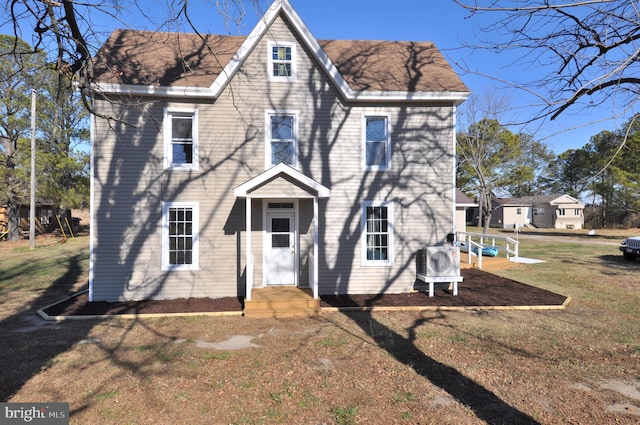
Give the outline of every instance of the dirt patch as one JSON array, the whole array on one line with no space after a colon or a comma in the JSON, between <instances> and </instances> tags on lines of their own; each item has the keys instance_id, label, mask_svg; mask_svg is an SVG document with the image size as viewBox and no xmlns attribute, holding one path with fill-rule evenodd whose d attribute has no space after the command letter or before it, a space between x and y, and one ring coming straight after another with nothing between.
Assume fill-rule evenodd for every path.
<instances>
[{"instance_id":1,"label":"dirt patch","mask_svg":"<svg viewBox=\"0 0 640 425\"><path fill-rule=\"evenodd\" d=\"M568 297L475 269L464 269L460 272L465 280L460 284L458 296L453 296L448 289L435 291L434 297L430 297L423 290L401 294L327 295L321 296L321 307L354 308L381 307L405 307L414 306L435 307L439 306L458 307L521 306L561 306ZM244 300L238 297L214 298L197 298L170 300L159 300L120 302L89 302L88 293L84 292L43 310L49 316L114 315L123 314L159 314L213 312L242 312Z\"/></svg>"}]
</instances>

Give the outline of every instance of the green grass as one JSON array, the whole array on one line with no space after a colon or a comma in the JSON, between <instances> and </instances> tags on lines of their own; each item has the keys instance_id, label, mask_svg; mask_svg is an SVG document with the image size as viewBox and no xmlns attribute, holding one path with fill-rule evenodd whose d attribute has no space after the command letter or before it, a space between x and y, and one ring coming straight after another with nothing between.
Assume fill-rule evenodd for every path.
<instances>
[{"instance_id":1,"label":"green grass","mask_svg":"<svg viewBox=\"0 0 640 425\"><path fill-rule=\"evenodd\" d=\"M89 238L85 236L80 236L61 244L58 239L53 238L37 239L35 249L29 250L27 241L13 242L0 241L0 250L2 257L0 264L0 297L14 291L41 291L58 282L73 279L77 280L88 272L89 254L88 248Z\"/></svg>"},{"instance_id":2,"label":"green grass","mask_svg":"<svg viewBox=\"0 0 640 425\"><path fill-rule=\"evenodd\" d=\"M347 341L343 339L337 339L329 337L326 337L317 342L317 345L323 347L339 347L347 345Z\"/></svg>"}]
</instances>

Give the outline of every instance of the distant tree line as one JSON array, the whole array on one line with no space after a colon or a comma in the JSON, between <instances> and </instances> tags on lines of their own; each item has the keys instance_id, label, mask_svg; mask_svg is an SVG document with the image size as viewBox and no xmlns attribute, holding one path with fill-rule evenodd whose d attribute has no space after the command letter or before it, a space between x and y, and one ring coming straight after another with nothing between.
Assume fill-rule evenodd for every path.
<instances>
[{"instance_id":1,"label":"distant tree line","mask_svg":"<svg viewBox=\"0 0 640 425\"><path fill-rule=\"evenodd\" d=\"M70 76L60 73L45 53L33 48L25 42L13 36L0 35L0 130L0 207L5 209L7 223L0 223L8 231L6 238L13 240L20 238L19 221L19 210L21 205L29 205L30 198L31 150L31 92L36 92L36 158L37 198L62 209L76 208L89 205L89 128L88 113L79 102L78 95L74 90Z\"/></svg>"},{"instance_id":2,"label":"distant tree line","mask_svg":"<svg viewBox=\"0 0 640 425\"><path fill-rule=\"evenodd\" d=\"M640 114L632 117L619 131L603 131L595 135L581 148L568 150L558 155L553 154L544 143L535 140L532 135L512 132L500 124L496 118L483 118L457 133L458 154L457 183L459 188L481 204L482 220L487 228L492 215L491 202L492 197L519 197L533 195L567 194L582 200L589 206L586 217L587 224L596 227L627 226L638 226L640 213Z\"/></svg>"}]
</instances>

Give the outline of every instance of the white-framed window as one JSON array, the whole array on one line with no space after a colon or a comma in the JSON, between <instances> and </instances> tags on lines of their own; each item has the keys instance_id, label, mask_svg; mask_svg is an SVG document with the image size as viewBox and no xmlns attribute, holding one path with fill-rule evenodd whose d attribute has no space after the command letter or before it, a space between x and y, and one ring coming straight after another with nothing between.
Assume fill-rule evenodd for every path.
<instances>
[{"instance_id":1,"label":"white-framed window","mask_svg":"<svg viewBox=\"0 0 640 425\"><path fill-rule=\"evenodd\" d=\"M363 147L363 166L365 170L389 170L391 163L391 141L390 118L390 114L379 114L371 115L365 114L362 121Z\"/></svg>"},{"instance_id":2,"label":"white-framed window","mask_svg":"<svg viewBox=\"0 0 640 425\"><path fill-rule=\"evenodd\" d=\"M170 169L187 169L191 170L198 169L198 111L195 109L179 109L165 108L164 115L164 146L165 168Z\"/></svg>"},{"instance_id":3,"label":"white-framed window","mask_svg":"<svg viewBox=\"0 0 640 425\"><path fill-rule=\"evenodd\" d=\"M516 214L519 215L523 214L522 213L522 209L521 208L517 208L516 210Z\"/></svg>"},{"instance_id":4,"label":"white-framed window","mask_svg":"<svg viewBox=\"0 0 640 425\"><path fill-rule=\"evenodd\" d=\"M390 202L382 202L364 201L362 205L361 234L362 236L362 263L365 265L389 265L393 263L393 204Z\"/></svg>"},{"instance_id":5,"label":"white-framed window","mask_svg":"<svg viewBox=\"0 0 640 425\"><path fill-rule=\"evenodd\" d=\"M558 215L561 216L566 216L566 209L558 209Z\"/></svg>"},{"instance_id":6,"label":"white-framed window","mask_svg":"<svg viewBox=\"0 0 640 425\"><path fill-rule=\"evenodd\" d=\"M298 125L297 112L293 111L267 111L265 115L265 133L266 137L265 146L265 167L268 168L282 162L297 168L298 160Z\"/></svg>"},{"instance_id":7,"label":"white-framed window","mask_svg":"<svg viewBox=\"0 0 640 425\"><path fill-rule=\"evenodd\" d=\"M268 47L268 76L270 81L293 81L296 77L296 46L294 43L286 42L279 42L271 41L267 43Z\"/></svg>"},{"instance_id":8,"label":"white-framed window","mask_svg":"<svg viewBox=\"0 0 640 425\"><path fill-rule=\"evenodd\" d=\"M574 215L576 216L580 216L581 214L581 210L579 209L574 209Z\"/></svg>"},{"instance_id":9,"label":"white-framed window","mask_svg":"<svg viewBox=\"0 0 640 425\"><path fill-rule=\"evenodd\" d=\"M186 270L199 270L199 202L162 202L162 270L169 270L173 271Z\"/></svg>"}]
</instances>

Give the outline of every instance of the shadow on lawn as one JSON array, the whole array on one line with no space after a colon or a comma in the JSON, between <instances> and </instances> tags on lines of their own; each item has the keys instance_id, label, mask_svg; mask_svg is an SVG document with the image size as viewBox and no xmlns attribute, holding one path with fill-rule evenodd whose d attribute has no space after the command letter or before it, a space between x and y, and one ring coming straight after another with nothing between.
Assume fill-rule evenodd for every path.
<instances>
[{"instance_id":1,"label":"shadow on lawn","mask_svg":"<svg viewBox=\"0 0 640 425\"><path fill-rule=\"evenodd\" d=\"M412 368L417 373L445 391L459 402L473 411L476 416L491 425L506 424L533 425L540 425L535 419L507 403L491 391L464 375L454 368L429 357L415 344L416 336L416 330L431 319L418 319L409 330L409 336L405 338L376 320L370 314L364 313L362 314L354 314L350 317L376 342L379 347L385 350L400 362Z\"/></svg>"},{"instance_id":2,"label":"shadow on lawn","mask_svg":"<svg viewBox=\"0 0 640 425\"><path fill-rule=\"evenodd\" d=\"M63 322L59 323L46 322L37 315L38 309L71 295L75 292L75 287L83 273L81 262L87 258L87 253L73 255L68 261L69 265L64 275L55 281L35 299L22 307L19 312L0 321L0 339L2 343L0 350L0 363L3 369L0 375L0 401L4 402L10 399L30 379L51 365L56 357L86 337L96 323L95 321L74 321L70 323ZM61 402L66 402L66 400L53 400L26 400L24 401ZM52 389L51 397L56 398L55 393Z\"/></svg>"}]
</instances>

